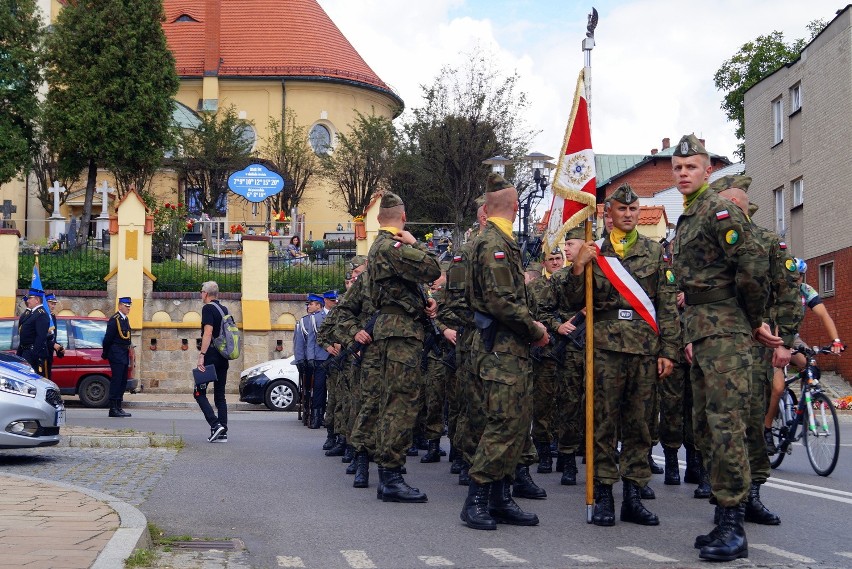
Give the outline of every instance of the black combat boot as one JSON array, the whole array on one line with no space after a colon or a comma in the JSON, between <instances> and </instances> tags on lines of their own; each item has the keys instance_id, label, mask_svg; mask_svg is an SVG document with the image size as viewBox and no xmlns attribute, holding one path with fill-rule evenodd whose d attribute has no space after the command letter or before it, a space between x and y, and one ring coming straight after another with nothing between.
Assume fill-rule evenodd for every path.
<instances>
[{"instance_id":1,"label":"black combat boot","mask_svg":"<svg viewBox=\"0 0 852 569\"><path fill-rule=\"evenodd\" d=\"M635 482L624 480L623 485L623 501L621 506L620 521L629 522L647 526L654 526L659 525L659 520L657 516L645 508L641 501L640 488Z\"/></svg>"},{"instance_id":2,"label":"black combat boot","mask_svg":"<svg viewBox=\"0 0 852 569\"><path fill-rule=\"evenodd\" d=\"M546 443L536 442L535 444L539 457L539 463L537 469L537 473L544 474L553 472L553 462L550 444Z\"/></svg>"},{"instance_id":3,"label":"black combat boot","mask_svg":"<svg viewBox=\"0 0 852 569\"><path fill-rule=\"evenodd\" d=\"M108 416L113 417L122 418L131 417L131 414L126 412L121 409L121 404L120 400L112 400Z\"/></svg>"},{"instance_id":4,"label":"black combat boot","mask_svg":"<svg viewBox=\"0 0 852 569\"><path fill-rule=\"evenodd\" d=\"M546 491L535 484L529 472L529 466L519 464L516 468L512 495L516 497L531 499L545 499L547 495Z\"/></svg>"},{"instance_id":5,"label":"black combat boot","mask_svg":"<svg viewBox=\"0 0 852 569\"><path fill-rule=\"evenodd\" d=\"M331 457L340 456L342 457L345 452L346 444L347 446L346 438L342 435L337 435L336 443L332 448L325 452L325 456Z\"/></svg>"},{"instance_id":6,"label":"black combat boot","mask_svg":"<svg viewBox=\"0 0 852 569\"><path fill-rule=\"evenodd\" d=\"M779 525L781 522L779 516L768 510L761 500L760 493L760 483L752 482L745 507L745 512L744 517L745 521L751 522L763 525Z\"/></svg>"},{"instance_id":7,"label":"black combat boot","mask_svg":"<svg viewBox=\"0 0 852 569\"><path fill-rule=\"evenodd\" d=\"M344 453L340 461L344 463L349 463L353 462L355 451L352 445L347 444L344 450Z\"/></svg>"},{"instance_id":8,"label":"black combat boot","mask_svg":"<svg viewBox=\"0 0 852 569\"><path fill-rule=\"evenodd\" d=\"M327 437L321 449L324 451L330 450L334 446L336 441L336 437L333 431L333 426L329 425L325 428L327 428Z\"/></svg>"},{"instance_id":9,"label":"black combat boot","mask_svg":"<svg viewBox=\"0 0 852 569\"><path fill-rule=\"evenodd\" d=\"M696 537L694 544L694 549L700 549L706 545L707 545L719 537L721 531L719 525L724 508L718 504L715 506L714 517L715 528L708 534L700 535Z\"/></svg>"},{"instance_id":10,"label":"black combat boot","mask_svg":"<svg viewBox=\"0 0 852 569\"><path fill-rule=\"evenodd\" d=\"M647 458L649 467L653 475L654 474L664 474L664 469L658 465L656 463L653 458L651 449L649 449Z\"/></svg>"},{"instance_id":11,"label":"black combat boot","mask_svg":"<svg viewBox=\"0 0 852 569\"><path fill-rule=\"evenodd\" d=\"M428 450L428 442L423 434L416 434L414 437L414 443L418 450Z\"/></svg>"},{"instance_id":12,"label":"black combat boot","mask_svg":"<svg viewBox=\"0 0 852 569\"><path fill-rule=\"evenodd\" d=\"M358 461L354 460L354 454L353 456L353 460L349 463L348 464L344 472L348 475L354 475L357 469L357 462Z\"/></svg>"},{"instance_id":13,"label":"black combat boot","mask_svg":"<svg viewBox=\"0 0 852 569\"><path fill-rule=\"evenodd\" d=\"M355 476L353 483L353 488L367 488L369 485L369 459L366 451L359 451L361 452L356 452L354 460L356 465Z\"/></svg>"},{"instance_id":14,"label":"black combat boot","mask_svg":"<svg viewBox=\"0 0 852 569\"><path fill-rule=\"evenodd\" d=\"M578 474L575 455L574 453L559 453L563 461L563 465L562 476L560 482L561 485L575 486L577 483L577 472Z\"/></svg>"},{"instance_id":15,"label":"black combat boot","mask_svg":"<svg viewBox=\"0 0 852 569\"><path fill-rule=\"evenodd\" d=\"M385 480L382 495L382 502L422 503L427 502L427 495L416 488L412 487L405 482L399 468L385 469Z\"/></svg>"},{"instance_id":16,"label":"black combat boot","mask_svg":"<svg viewBox=\"0 0 852 569\"><path fill-rule=\"evenodd\" d=\"M412 445L406 450L406 456L411 457L413 457L418 456L419 452L417 445L414 441L412 441Z\"/></svg>"},{"instance_id":17,"label":"black combat boot","mask_svg":"<svg viewBox=\"0 0 852 569\"><path fill-rule=\"evenodd\" d=\"M461 465L461 469L459 473L458 484L464 486L469 486L471 481L469 474L469 470L470 466L466 462L462 461Z\"/></svg>"},{"instance_id":18,"label":"black combat boot","mask_svg":"<svg viewBox=\"0 0 852 569\"><path fill-rule=\"evenodd\" d=\"M650 484L646 484L646 486L640 488L639 492L641 500L651 500L656 498L654 490L650 486Z\"/></svg>"},{"instance_id":19,"label":"black combat boot","mask_svg":"<svg viewBox=\"0 0 852 569\"><path fill-rule=\"evenodd\" d=\"M440 461L440 449L439 445L440 439L433 439L428 441L428 447L427 451L421 459L420 462L423 463L434 463Z\"/></svg>"},{"instance_id":20,"label":"black combat boot","mask_svg":"<svg viewBox=\"0 0 852 569\"><path fill-rule=\"evenodd\" d=\"M464 460L461 451L455 450L455 454L452 460L450 471L451 474L459 474L464 466Z\"/></svg>"},{"instance_id":21,"label":"black combat boot","mask_svg":"<svg viewBox=\"0 0 852 569\"><path fill-rule=\"evenodd\" d=\"M384 467L377 465L378 477L379 475L379 481L377 485L377 490L376 495L377 499L381 500L384 487L384 483L386 478L386 471Z\"/></svg>"},{"instance_id":22,"label":"black combat boot","mask_svg":"<svg viewBox=\"0 0 852 569\"><path fill-rule=\"evenodd\" d=\"M514 501L510 495L511 478L507 477L500 481L492 482L491 487L488 508L488 512L497 523L503 523L511 525L530 526L537 525L539 521L538 517L533 513L524 512Z\"/></svg>"},{"instance_id":23,"label":"black combat boot","mask_svg":"<svg viewBox=\"0 0 852 569\"><path fill-rule=\"evenodd\" d=\"M665 485L681 485L678 458L678 449L669 448L664 446L665 463L664 482Z\"/></svg>"},{"instance_id":24,"label":"black combat boot","mask_svg":"<svg viewBox=\"0 0 852 569\"><path fill-rule=\"evenodd\" d=\"M491 484L479 484L471 480L469 486L469 491L462 510L460 516L467 526L473 529L486 530L492 530L496 529L496 521L490 516L488 506L491 489Z\"/></svg>"},{"instance_id":25,"label":"black combat boot","mask_svg":"<svg viewBox=\"0 0 852 569\"><path fill-rule=\"evenodd\" d=\"M566 455L566 453L558 452L555 463L555 472L563 472L564 470Z\"/></svg>"},{"instance_id":26,"label":"black combat boot","mask_svg":"<svg viewBox=\"0 0 852 569\"><path fill-rule=\"evenodd\" d=\"M745 506L742 504L734 507L725 507L722 514L716 539L701 548L699 554L699 558L716 561L730 561L740 558L748 558L748 545L743 525L745 512Z\"/></svg>"},{"instance_id":27,"label":"black combat boot","mask_svg":"<svg viewBox=\"0 0 852 569\"><path fill-rule=\"evenodd\" d=\"M700 452L696 451L697 460L699 464L699 482L697 487L694 492L694 498L699 499L708 499L712 494L712 490L709 478L709 474L704 466L703 459Z\"/></svg>"},{"instance_id":28,"label":"black combat boot","mask_svg":"<svg viewBox=\"0 0 852 569\"><path fill-rule=\"evenodd\" d=\"M684 447L686 452L686 465L683 482L687 484L698 484L700 481L700 470L701 460L697 453L697 451L693 445L689 443L684 443Z\"/></svg>"},{"instance_id":29,"label":"black combat boot","mask_svg":"<svg viewBox=\"0 0 852 569\"><path fill-rule=\"evenodd\" d=\"M595 487L595 503L593 512L592 523L598 526L615 526L614 507L614 500L612 492L612 485L597 483Z\"/></svg>"}]
</instances>

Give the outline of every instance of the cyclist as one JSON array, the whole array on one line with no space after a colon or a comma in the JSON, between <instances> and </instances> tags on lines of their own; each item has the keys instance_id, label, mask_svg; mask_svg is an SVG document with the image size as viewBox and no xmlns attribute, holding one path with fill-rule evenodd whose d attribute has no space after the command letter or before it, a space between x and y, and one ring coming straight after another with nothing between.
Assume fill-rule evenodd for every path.
<instances>
[{"instance_id":1,"label":"cyclist","mask_svg":"<svg viewBox=\"0 0 852 569\"><path fill-rule=\"evenodd\" d=\"M805 282L803 276L807 269L807 264L803 259L794 258L798 275L795 279L800 291L802 304L802 311L805 312L805 307L810 307L814 314L818 317L829 336L833 338L832 347L832 353L839 356L843 345L834 322L823 303L817 291ZM784 369L779 367L774 372L770 401L764 424L764 437L767 449L767 453L771 456L777 453L777 448L773 439L771 431L772 422L777 414L780 397L784 390ZM807 363L806 357L798 352L791 357L790 363L801 370ZM807 346L797 334L794 344L794 348Z\"/></svg>"}]
</instances>

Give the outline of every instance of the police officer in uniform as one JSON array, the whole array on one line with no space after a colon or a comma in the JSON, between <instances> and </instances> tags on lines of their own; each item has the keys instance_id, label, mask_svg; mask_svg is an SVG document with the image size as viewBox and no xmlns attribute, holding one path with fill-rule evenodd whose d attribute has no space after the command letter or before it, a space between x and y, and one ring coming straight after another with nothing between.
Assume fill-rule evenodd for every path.
<instances>
[{"instance_id":1,"label":"police officer in uniform","mask_svg":"<svg viewBox=\"0 0 852 569\"><path fill-rule=\"evenodd\" d=\"M131 340L131 329L128 316L132 303L130 297L120 297L118 301L118 310L108 321L105 335L102 344L103 350L102 357L110 362L111 376L109 395L110 404L109 417L131 417L130 413L125 412L122 408L123 395L126 389L130 360Z\"/></svg>"},{"instance_id":2,"label":"police officer in uniform","mask_svg":"<svg viewBox=\"0 0 852 569\"><path fill-rule=\"evenodd\" d=\"M65 348L57 342L58 337L57 318L55 310L58 302L56 296L52 293L46 293L45 298L50 310L51 326L51 332L49 336L48 343L49 348L48 353L47 364L48 378L52 380L52 371L54 354L59 358L63 358L65 354Z\"/></svg>"},{"instance_id":3,"label":"police officer in uniform","mask_svg":"<svg viewBox=\"0 0 852 569\"><path fill-rule=\"evenodd\" d=\"M31 288L25 298L27 309L21 316L18 323L19 337L19 345L16 353L28 361L37 374L48 377L47 360L50 347L48 344L51 324L50 318L42 305L43 291Z\"/></svg>"}]
</instances>

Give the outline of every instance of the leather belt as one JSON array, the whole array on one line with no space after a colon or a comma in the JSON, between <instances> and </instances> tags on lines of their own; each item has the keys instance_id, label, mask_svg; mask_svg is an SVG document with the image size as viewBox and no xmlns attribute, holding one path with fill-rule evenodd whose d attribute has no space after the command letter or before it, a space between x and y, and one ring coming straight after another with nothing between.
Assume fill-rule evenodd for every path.
<instances>
[{"instance_id":1,"label":"leather belt","mask_svg":"<svg viewBox=\"0 0 852 569\"><path fill-rule=\"evenodd\" d=\"M613 309L609 310L597 311L593 314L596 321L611 320L622 320L626 321L641 320L641 316L631 309Z\"/></svg>"},{"instance_id":2,"label":"leather belt","mask_svg":"<svg viewBox=\"0 0 852 569\"><path fill-rule=\"evenodd\" d=\"M732 285L719 288L711 289L707 291L690 293L685 293L685 303L688 305L698 305L718 302L736 297L736 288Z\"/></svg>"}]
</instances>

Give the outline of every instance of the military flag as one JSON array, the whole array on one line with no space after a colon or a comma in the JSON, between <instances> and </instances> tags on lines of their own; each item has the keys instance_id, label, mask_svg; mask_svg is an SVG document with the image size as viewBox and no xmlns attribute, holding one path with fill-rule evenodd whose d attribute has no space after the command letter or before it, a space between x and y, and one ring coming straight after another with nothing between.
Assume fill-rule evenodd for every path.
<instances>
[{"instance_id":1,"label":"military flag","mask_svg":"<svg viewBox=\"0 0 852 569\"><path fill-rule=\"evenodd\" d=\"M36 254L31 279L31 288L43 291L44 290L40 276L40 270L38 253ZM46 313L50 316L51 312L47 301L44 294L42 297L42 304Z\"/></svg>"},{"instance_id":2,"label":"military flag","mask_svg":"<svg viewBox=\"0 0 852 569\"><path fill-rule=\"evenodd\" d=\"M564 139L562 151L559 158L552 185L554 194L547 226L544 235L544 249L547 254L559 245L568 230L578 225L594 213L596 205L595 157L592 148L587 104L585 96L584 72L580 71L573 103Z\"/></svg>"}]
</instances>

